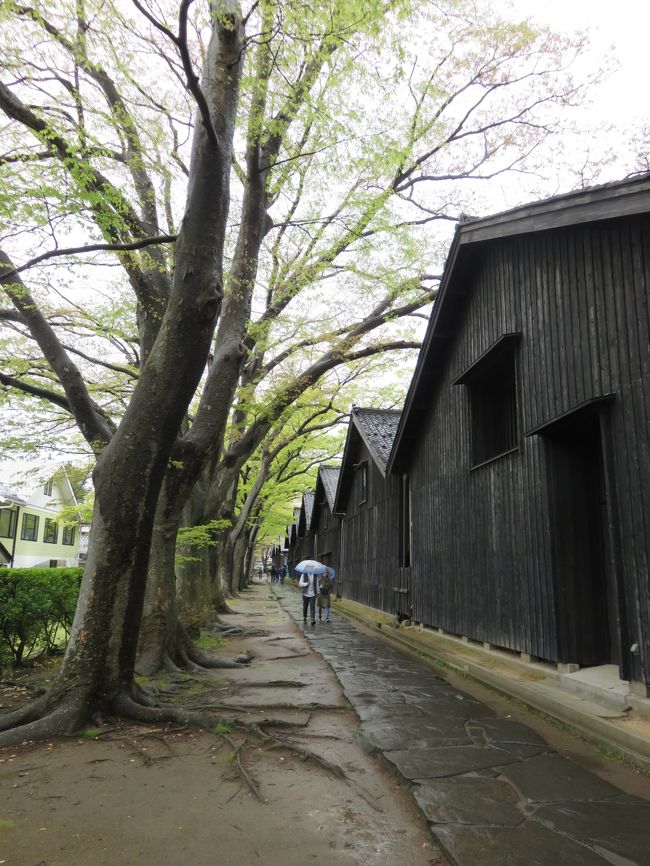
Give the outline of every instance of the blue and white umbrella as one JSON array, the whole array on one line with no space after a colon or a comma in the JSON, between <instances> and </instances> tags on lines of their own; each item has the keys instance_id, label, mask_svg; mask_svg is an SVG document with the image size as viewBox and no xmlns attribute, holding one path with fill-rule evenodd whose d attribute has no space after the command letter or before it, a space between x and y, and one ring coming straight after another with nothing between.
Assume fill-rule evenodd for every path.
<instances>
[{"instance_id":1,"label":"blue and white umbrella","mask_svg":"<svg viewBox=\"0 0 650 866\"><path fill-rule=\"evenodd\" d=\"M319 562L319 561L307 559L300 562L295 566L295 570L300 573L320 575L327 575L334 581L336 573L335 570L326 565Z\"/></svg>"}]
</instances>

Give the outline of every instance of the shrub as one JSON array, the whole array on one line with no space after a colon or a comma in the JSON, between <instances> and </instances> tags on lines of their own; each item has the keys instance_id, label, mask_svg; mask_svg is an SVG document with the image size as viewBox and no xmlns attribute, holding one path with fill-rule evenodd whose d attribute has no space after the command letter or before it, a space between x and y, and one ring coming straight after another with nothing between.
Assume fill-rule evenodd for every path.
<instances>
[{"instance_id":1,"label":"shrub","mask_svg":"<svg viewBox=\"0 0 650 866\"><path fill-rule=\"evenodd\" d=\"M69 638L81 582L82 568L29 568L19 569L1 568L0 573L0 662L11 662L15 666L20 665L26 657L36 649L47 652L53 651L61 637Z\"/></svg>"}]
</instances>

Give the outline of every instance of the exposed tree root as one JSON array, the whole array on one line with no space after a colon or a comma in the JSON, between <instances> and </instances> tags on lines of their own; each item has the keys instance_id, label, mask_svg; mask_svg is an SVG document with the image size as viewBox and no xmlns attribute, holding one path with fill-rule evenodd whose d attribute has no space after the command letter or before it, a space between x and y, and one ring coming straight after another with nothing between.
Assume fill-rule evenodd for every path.
<instances>
[{"instance_id":1,"label":"exposed tree root","mask_svg":"<svg viewBox=\"0 0 650 866\"><path fill-rule=\"evenodd\" d=\"M243 653L233 659L224 658L212 655L204 651L192 643L186 649L187 656L191 663L198 664L201 668L208 669L214 669L225 668L229 669L246 667L252 659L251 653Z\"/></svg>"},{"instance_id":2,"label":"exposed tree root","mask_svg":"<svg viewBox=\"0 0 650 866\"><path fill-rule=\"evenodd\" d=\"M314 702L304 706L298 706L288 703L265 704L262 708L254 705L239 705L220 703L214 703L197 705L193 708L224 710L237 713L252 713L260 710L264 711L271 710L291 710L301 712L307 712L310 710L340 710L345 708L332 705L324 705Z\"/></svg>"},{"instance_id":3,"label":"exposed tree root","mask_svg":"<svg viewBox=\"0 0 650 866\"><path fill-rule=\"evenodd\" d=\"M41 717L27 723L3 731L0 735L0 747L5 746L17 745L27 741L49 739L59 736L68 735L79 729L85 720L85 715L81 707L71 706L63 706L55 709ZM33 717L34 709L26 718ZM7 721L3 716L2 722Z\"/></svg>"},{"instance_id":4,"label":"exposed tree root","mask_svg":"<svg viewBox=\"0 0 650 866\"><path fill-rule=\"evenodd\" d=\"M287 719L267 718L261 719L256 723L258 727L262 728L267 726L271 727L296 728L305 728L311 723L311 713L307 713L307 718L303 721L292 721Z\"/></svg>"},{"instance_id":5,"label":"exposed tree root","mask_svg":"<svg viewBox=\"0 0 650 866\"><path fill-rule=\"evenodd\" d=\"M183 664L184 670L188 670L194 673L204 672L206 670L206 666L195 663L190 657L185 648L181 648L178 653L179 657Z\"/></svg>"},{"instance_id":6,"label":"exposed tree root","mask_svg":"<svg viewBox=\"0 0 650 866\"><path fill-rule=\"evenodd\" d=\"M250 628L243 626L229 626L215 624L204 627L207 632L216 636L223 637L244 636L248 637L259 636L265 636L270 633L265 630L254 628Z\"/></svg>"},{"instance_id":7,"label":"exposed tree root","mask_svg":"<svg viewBox=\"0 0 650 866\"><path fill-rule=\"evenodd\" d=\"M4 731L31 722L40 718L47 707L48 697L47 692L32 701L18 709L0 716L0 731Z\"/></svg>"},{"instance_id":8,"label":"exposed tree root","mask_svg":"<svg viewBox=\"0 0 650 866\"><path fill-rule=\"evenodd\" d=\"M265 803L266 801L259 789L249 774L244 767L241 760L241 751L247 742L245 740L237 746L227 734L218 731L217 734L230 745L233 751L238 770L240 774L259 801Z\"/></svg>"},{"instance_id":9,"label":"exposed tree root","mask_svg":"<svg viewBox=\"0 0 650 866\"><path fill-rule=\"evenodd\" d=\"M166 671L170 673L174 673L178 674L182 673L182 669L176 665L172 658L168 653L164 653L163 660L163 666Z\"/></svg>"},{"instance_id":10,"label":"exposed tree root","mask_svg":"<svg viewBox=\"0 0 650 866\"><path fill-rule=\"evenodd\" d=\"M272 657L267 657L264 659L265 661L290 659L304 657L312 654L308 651L296 653L278 656Z\"/></svg>"},{"instance_id":11,"label":"exposed tree root","mask_svg":"<svg viewBox=\"0 0 650 866\"><path fill-rule=\"evenodd\" d=\"M269 680L271 681L257 682L246 682L239 684L245 688L304 688L307 683L285 680Z\"/></svg>"},{"instance_id":12,"label":"exposed tree root","mask_svg":"<svg viewBox=\"0 0 650 866\"><path fill-rule=\"evenodd\" d=\"M258 724L252 723L251 727L255 730L262 739L263 743L270 742L276 747L288 750L295 754L301 755L302 760L314 763L339 778L349 781L349 778L341 766L330 761L322 756L302 747L294 742L278 737L263 730Z\"/></svg>"}]
</instances>

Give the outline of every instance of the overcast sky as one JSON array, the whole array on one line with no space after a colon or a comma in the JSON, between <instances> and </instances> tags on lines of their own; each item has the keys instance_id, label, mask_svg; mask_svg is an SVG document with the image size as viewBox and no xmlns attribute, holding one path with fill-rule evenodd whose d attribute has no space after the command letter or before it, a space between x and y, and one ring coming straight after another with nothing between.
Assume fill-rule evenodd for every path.
<instances>
[{"instance_id":1,"label":"overcast sky","mask_svg":"<svg viewBox=\"0 0 650 866\"><path fill-rule=\"evenodd\" d=\"M650 31L650 3L645 0L511 0L512 7L525 16L541 20L559 30L589 29L590 38L589 62L595 66L611 50L620 67L598 89L598 108L603 114L622 124L631 120L647 121L649 116L647 96L645 90L650 71L650 53L648 49L648 35Z\"/></svg>"}]
</instances>

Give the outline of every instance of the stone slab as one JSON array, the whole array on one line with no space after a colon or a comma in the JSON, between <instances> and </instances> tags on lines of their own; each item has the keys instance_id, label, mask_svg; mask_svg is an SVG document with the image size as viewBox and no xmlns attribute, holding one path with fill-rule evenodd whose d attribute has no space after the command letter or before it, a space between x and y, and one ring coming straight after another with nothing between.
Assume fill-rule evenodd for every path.
<instances>
[{"instance_id":1,"label":"stone slab","mask_svg":"<svg viewBox=\"0 0 650 866\"><path fill-rule=\"evenodd\" d=\"M439 747L424 749L410 749L399 751L386 752L384 757L389 764L393 765L402 776L409 781L425 779L443 778L462 774L487 768L501 767L510 761L516 761L518 758L508 756L503 752L496 749L467 745L463 746Z\"/></svg>"},{"instance_id":2,"label":"stone slab","mask_svg":"<svg viewBox=\"0 0 650 866\"><path fill-rule=\"evenodd\" d=\"M548 747L546 741L537 733L522 723L498 717L490 718L483 717L479 720L473 719L467 723L476 737L482 736L487 742L504 744L509 743L520 743Z\"/></svg>"},{"instance_id":3,"label":"stone slab","mask_svg":"<svg viewBox=\"0 0 650 866\"><path fill-rule=\"evenodd\" d=\"M501 770L504 777L519 790L530 803L566 802L610 799L620 794L618 789L570 761L554 754L535 757L514 764L510 763Z\"/></svg>"},{"instance_id":4,"label":"stone slab","mask_svg":"<svg viewBox=\"0 0 650 866\"><path fill-rule=\"evenodd\" d=\"M423 750L434 746L455 745L468 745L470 742L462 724L459 724L454 734L447 728L436 726L429 720L423 718L413 719L406 717L399 723L389 723L373 722L363 723L357 735L363 747L368 751L400 751L408 749L416 749Z\"/></svg>"},{"instance_id":5,"label":"stone slab","mask_svg":"<svg viewBox=\"0 0 650 866\"><path fill-rule=\"evenodd\" d=\"M432 834L437 838L456 866L604 866L614 864L618 866L634 866L623 861L606 860L592 849L551 831L533 822L527 822L515 828L478 827L461 824L431 825Z\"/></svg>"},{"instance_id":6,"label":"stone slab","mask_svg":"<svg viewBox=\"0 0 650 866\"><path fill-rule=\"evenodd\" d=\"M516 794L511 786L497 779L473 775L451 779L437 779L433 782L423 781L416 785L413 792L417 803L428 821L437 824L449 823L517 827L525 816L520 805Z\"/></svg>"},{"instance_id":7,"label":"stone slab","mask_svg":"<svg viewBox=\"0 0 650 866\"><path fill-rule=\"evenodd\" d=\"M545 805L537 810L534 817L543 826L589 845L609 862L629 866L650 866L650 802L631 797L621 796L615 801Z\"/></svg>"}]
</instances>

